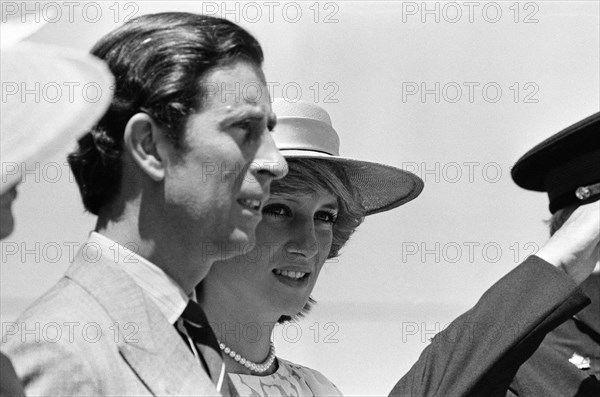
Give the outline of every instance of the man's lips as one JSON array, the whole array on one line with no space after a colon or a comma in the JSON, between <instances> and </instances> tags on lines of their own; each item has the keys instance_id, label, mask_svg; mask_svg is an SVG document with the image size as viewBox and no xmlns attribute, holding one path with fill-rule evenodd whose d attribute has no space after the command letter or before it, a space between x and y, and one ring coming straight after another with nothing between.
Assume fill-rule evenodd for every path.
<instances>
[{"instance_id":1,"label":"man's lips","mask_svg":"<svg viewBox=\"0 0 600 397\"><path fill-rule=\"evenodd\" d=\"M241 198L237 200L238 204L244 208L248 209L255 212L260 212L262 205L262 200L258 199Z\"/></svg>"}]
</instances>

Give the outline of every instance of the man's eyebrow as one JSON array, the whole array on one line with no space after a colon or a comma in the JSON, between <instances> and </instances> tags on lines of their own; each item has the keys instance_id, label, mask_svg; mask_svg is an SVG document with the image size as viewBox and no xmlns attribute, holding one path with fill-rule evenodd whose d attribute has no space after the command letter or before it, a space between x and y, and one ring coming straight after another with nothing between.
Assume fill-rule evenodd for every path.
<instances>
[{"instance_id":1,"label":"man's eyebrow","mask_svg":"<svg viewBox=\"0 0 600 397\"><path fill-rule=\"evenodd\" d=\"M245 120L259 121L264 119L265 113L262 109L254 107L245 107L247 108L236 109L226 115L219 123L220 126L223 127L238 121Z\"/></svg>"}]
</instances>

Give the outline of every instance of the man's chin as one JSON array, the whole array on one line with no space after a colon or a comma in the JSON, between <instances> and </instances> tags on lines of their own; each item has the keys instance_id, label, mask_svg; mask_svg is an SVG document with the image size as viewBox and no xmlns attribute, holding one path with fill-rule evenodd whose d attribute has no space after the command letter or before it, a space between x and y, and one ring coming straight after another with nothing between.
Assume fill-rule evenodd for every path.
<instances>
[{"instance_id":1,"label":"man's chin","mask_svg":"<svg viewBox=\"0 0 600 397\"><path fill-rule=\"evenodd\" d=\"M234 229L230 236L229 243L231 252L228 253L230 257L238 256L248 252L256 245L256 236L254 227L246 228L241 228L239 227Z\"/></svg>"}]
</instances>

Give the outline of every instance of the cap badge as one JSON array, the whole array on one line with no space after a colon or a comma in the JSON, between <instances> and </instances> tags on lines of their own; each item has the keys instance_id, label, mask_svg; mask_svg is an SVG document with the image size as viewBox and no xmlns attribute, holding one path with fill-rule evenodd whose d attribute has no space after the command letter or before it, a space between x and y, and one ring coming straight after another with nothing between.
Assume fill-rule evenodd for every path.
<instances>
[{"instance_id":1,"label":"cap badge","mask_svg":"<svg viewBox=\"0 0 600 397\"><path fill-rule=\"evenodd\" d=\"M591 185L578 187L575 192L575 196L580 200L585 200L593 196L600 194L600 183L596 183Z\"/></svg>"},{"instance_id":2,"label":"cap badge","mask_svg":"<svg viewBox=\"0 0 600 397\"><path fill-rule=\"evenodd\" d=\"M589 357L584 357L574 352L572 356L569 360L570 364L571 363L579 369L581 370L585 370L590 369L591 363L591 361Z\"/></svg>"},{"instance_id":3,"label":"cap badge","mask_svg":"<svg viewBox=\"0 0 600 397\"><path fill-rule=\"evenodd\" d=\"M576 191L575 192L576 197L580 200L584 200L590 197L591 196L591 192L589 188L587 187L578 187Z\"/></svg>"}]
</instances>

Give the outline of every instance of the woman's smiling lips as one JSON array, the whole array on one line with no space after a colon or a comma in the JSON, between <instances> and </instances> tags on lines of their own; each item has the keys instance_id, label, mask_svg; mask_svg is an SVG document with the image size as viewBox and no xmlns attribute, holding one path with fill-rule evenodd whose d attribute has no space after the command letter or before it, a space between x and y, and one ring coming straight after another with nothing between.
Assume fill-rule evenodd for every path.
<instances>
[{"instance_id":1,"label":"woman's smiling lips","mask_svg":"<svg viewBox=\"0 0 600 397\"><path fill-rule=\"evenodd\" d=\"M277 275L281 275L297 280L305 276L308 273L297 271L299 272L292 271L275 269L274 272Z\"/></svg>"},{"instance_id":2,"label":"woman's smiling lips","mask_svg":"<svg viewBox=\"0 0 600 397\"><path fill-rule=\"evenodd\" d=\"M271 271L279 281L289 286L298 287L304 287L308 284L310 272L303 271L299 270L283 269L275 269Z\"/></svg>"}]
</instances>

